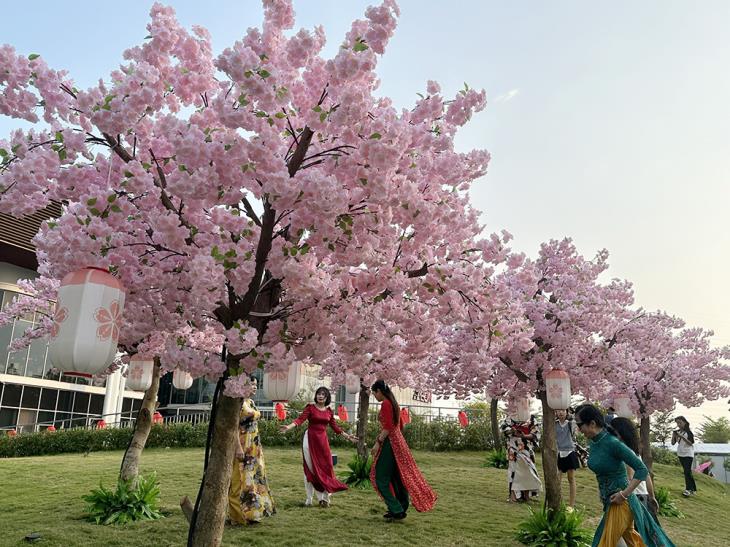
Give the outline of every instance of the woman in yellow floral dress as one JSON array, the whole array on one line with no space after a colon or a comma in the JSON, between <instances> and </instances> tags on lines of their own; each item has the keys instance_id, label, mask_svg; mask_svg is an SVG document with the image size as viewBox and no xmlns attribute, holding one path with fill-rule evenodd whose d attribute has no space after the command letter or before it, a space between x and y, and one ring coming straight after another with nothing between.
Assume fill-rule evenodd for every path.
<instances>
[{"instance_id":1,"label":"woman in yellow floral dress","mask_svg":"<svg viewBox=\"0 0 730 547\"><path fill-rule=\"evenodd\" d=\"M264 517L273 515L275 511L274 501L270 491L266 475L265 461L258 431L258 422L260 414L252 399L244 399L240 415L238 444L234 458L232 476L229 492L229 519L232 524L248 524L260 522Z\"/></svg>"}]
</instances>

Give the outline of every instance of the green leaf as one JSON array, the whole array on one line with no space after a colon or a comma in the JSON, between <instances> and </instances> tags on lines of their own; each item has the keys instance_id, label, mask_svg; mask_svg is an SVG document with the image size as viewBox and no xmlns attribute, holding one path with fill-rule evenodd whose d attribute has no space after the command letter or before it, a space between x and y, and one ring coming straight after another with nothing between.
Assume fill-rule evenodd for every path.
<instances>
[{"instance_id":1,"label":"green leaf","mask_svg":"<svg viewBox=\"0 0 730 547\"><path fill-rule=\"evenodd\" d=\"M55 139L59 142L64 142L64 139L63 134L61 131L57 131L55 134Z\"/></svg>"},{"instance_id":2,"label":"green leaf","mask_svg":"<svg viewBox=\"0 0 730 547\"><path fill-rule=\"evenodd\" d=\"M266 78L267 78L271 75L268 71L264 69L260 69L258 72L259 76L260 76L265 79Z\"/></svg>"},{"instance_id":3,"label":"green leaf","mask_svg":"<svg viewBox=\"0 0 730 547\"><path fill-rule=\"evenodd\" d=\"M319 117L321 122L324 122L326 119L328 115L328 112L322 112Z\"/></svg>"},{"instance_id":4,"label":"green leaf","mask_svg":"<svg viewBox=\"0 0 730 547\"><path fill-rule=\"evenodd\" d=\"M8 156L8 152L5 149L1 148L0 149L0 157L2 157L4 158Z\"/></svg>"},{"instance_id":5,"label":"green leaf","mask_svg":"<svg viewBox=\"0 0 730 547\"><path fill-rule=\"evenodd\" d=\"M29 54L28 59L30 61L32 61L40 57L40 56L41 55L33 53L35 54Z\"/></svg>"},{"instance_id":6,"label":"green leaf","mask_svg":"<svg viewBox=\"0 0 730 547\"><path fill-rule=\"evenodd\" d=\"M379 139L383 136L379 133L377 132L375 132L371 134L369 138L372 139Z\"/></svg>"},{"instance_id":7,"label":"green leaf","mask_svg":"<svg viewBox=\"0 0 730 547\"><path fill-rule=\"evenodd\" d=\"M368 48L367 44L362 40L361 39L357 41L353 47L354 52L359 52L367 50Z\"/></svg>"},{"instance_id":8,"label":"green leaf","mask_svg":"<svg viewBox=\"0 0 730 547\"><path fill-rule=\"evenodd\" d=\"M60 161L64 161L65 160L67 156L67 152L65 148L63 148L58 151L58 154Z\"/></svg>"},{"instance_id":9,"label":"green leaf","mask_svg":"<svg viewBox=\"0 0 730 547\"><path fill-rule=\"evenodd\" d=\"M86 204L88 205L86 206L92 206L96 204L97 200L97 198L95 197L87 200Z\"/></svg>"},{"instance_id":10,"label":"green leaf","mask_svg":"<svg viewBox=\"0 0 730 547\"><path fill-rule=\"evenodd\" d=\"M285 118L287 116L282 112L277 112L275 115L276 118L281 119Z\"/></svg>"}]
</instances>

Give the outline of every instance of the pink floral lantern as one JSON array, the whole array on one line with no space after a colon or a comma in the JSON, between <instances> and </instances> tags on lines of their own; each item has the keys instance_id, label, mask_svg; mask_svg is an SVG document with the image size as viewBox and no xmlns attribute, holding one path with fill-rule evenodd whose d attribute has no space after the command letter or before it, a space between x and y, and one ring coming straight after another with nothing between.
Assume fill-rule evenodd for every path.
<instances>
[{"instance_id":1,"label":"pink floral lantern","mask_svg":"<svg viewBox=\"0 0 730 547\"><path fill-rule=\"evenodd\" d=\"M63 278L58 293L58 298L51 329L48 354L54 366L69 375L90 377L107 369L116 356L125 298L125 292L119 281L108 272L102 269L89 267L70 273Z\"/></svg>"},{"instance_id":2,"label":"pink floral lantern","mask_svg":"<svg viewBox=\"0 0 730 547\"><path fill-rule=\"evenodd\" d=\"M174 387L178 390L186 390L190 388L193 383L193 379L190 373L180 370L175 370L173 373L172 383Z\"/></svg>"},{"instance_id":3,"label":"pink floral lantern","mask_svg":"<svg viewBox=\"0 0 730 547\"><path fill-rule=\"evenodd\" d=\"M526 422L530 420L530 397L518 397L512 401L510 412L510 417L514 420L520 422Z\"/></svg>"},{"instance_id":4,"label":"pink floral lantern","mask_svg":"<svg viewBox=\"0 0 730 547\"><path fill-rule=\"evenodd\" d=\"M302 364L297 362L290 365L288 370L284 371L279 371L265 372L263 380L263 386L264 396L274 402L286 402L295 396L300 391Z\"/></svg>"},{"instance_id":5,"label":"pink floral lantern","mask_svg":"<svg viewBox=\"0 0 730 547\"><path fill-rule=\"evenodd\" d=\"M154 361L143 356L135 355L130 360L127 372L126 388L135 391L146 391L151 386L154 366Z\"/></svg>"},{"instance_id":6,"label":"pink floral lantern","mask_svg":"<svg viewBox=\"0 0 730 547\"><path fill-rule=\"evenodd\" d=\"M620 396L613 399L613 406L617 416L630 419L634 418L633 410L631 406L630 398L627 396Z\"/></svg>"},{"instance_id":7,"label":"pink floral lantern","mask_svg":"<svg viewBox=\"0 0 730 547\"><path fill-rule=\"evenodd\" d=\"M360 377L354 373L348 372L346 374L346 383L345 387L348 394L356 394L360 392Z\"/></svg>"},{"instance_id":8,"label":"pink floral lantern","mask_svg":"<svg viewBox=\"0 0 730 547\"><path fill-rule=\"evenodd\" d=\"M546 396L549 407L555 410L559 409L564 410L570 406L571 392L570 379L568 373L563 370L557 369L553 369L545 375Z\"/></svg>"}]
</instances>

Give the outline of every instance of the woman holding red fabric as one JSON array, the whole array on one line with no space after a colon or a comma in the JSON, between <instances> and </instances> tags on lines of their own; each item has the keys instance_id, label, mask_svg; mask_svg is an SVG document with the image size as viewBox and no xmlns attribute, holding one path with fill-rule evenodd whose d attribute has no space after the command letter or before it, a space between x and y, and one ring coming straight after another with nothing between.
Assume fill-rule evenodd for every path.
<instances>
[{"instance_id":1,"label":"woman holding red fabric","mask_svg":"<svg viewBox=\"0 0 730 547\"><path fill-rule=\"evenodd\" d=\"M382 428L372 449L374 459L370 474L371 483L387 505L388 511L383 517L392 520L400 520L405 519L410 500L418 512L429 511L434 507L437 497L419 470L401 431L402 425L399 406L391 390L383 380L378 380L371 387L372 393L381 404L379 419Z\"/></svg>"},{"instance_id":2,"label":"woman holding red fabric","mask_svg":"<svg viewBox=\"0 0 730 547\"><path fill-rule=\"evenodd\" d=\"M336 423L333 412L329 407L331 400L331 395L327 387L319 387L315 394L315 404L308 404L298 418L288 425L280 427L282 431L287 431L308 421L308 427L303 437L302 445L304 476L306 495L305 506L311 506L315 491L321 507L328 507L330 503L330 494L347 489L346 485L336 479L333 468L332 457L326 430L328 424L338 434L343 436L352 442L357 442L357 438L345 432Z\"/></svg>"}]
</instances>

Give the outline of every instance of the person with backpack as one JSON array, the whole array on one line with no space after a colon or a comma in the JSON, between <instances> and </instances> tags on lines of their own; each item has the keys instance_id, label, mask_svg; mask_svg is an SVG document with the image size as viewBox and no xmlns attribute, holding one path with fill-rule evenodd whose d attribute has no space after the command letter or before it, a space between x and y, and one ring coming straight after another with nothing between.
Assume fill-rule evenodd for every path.
<instances>
[{"instance_id":1,"label":"person with backpack","mask_svg":"<svg viewBox=\"0 0 730 547\"><path fill-rule=\"evenodd\" d=\"M575 471L581 467L580 461L576 449L575 437L577 430L573 417L569 415L567 410L559 409L554 412L556 412L556 419L555 423L558 454L558 468L562 476L567 476L569 487L569 502L568 506L572 508L575 506L576 494L576 490Z\"/></svg>"}]
</instances>

